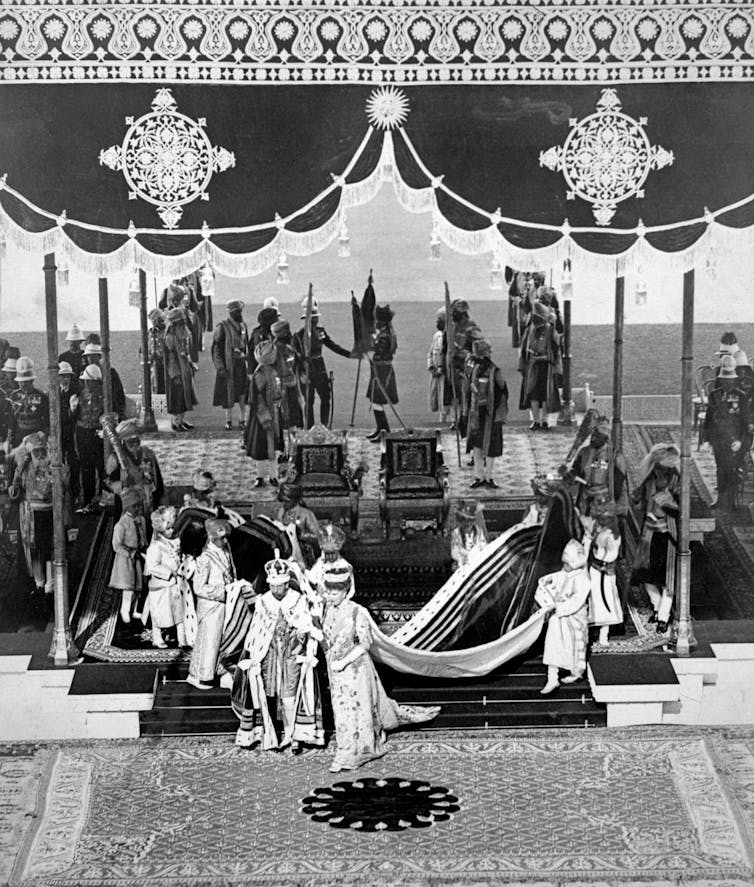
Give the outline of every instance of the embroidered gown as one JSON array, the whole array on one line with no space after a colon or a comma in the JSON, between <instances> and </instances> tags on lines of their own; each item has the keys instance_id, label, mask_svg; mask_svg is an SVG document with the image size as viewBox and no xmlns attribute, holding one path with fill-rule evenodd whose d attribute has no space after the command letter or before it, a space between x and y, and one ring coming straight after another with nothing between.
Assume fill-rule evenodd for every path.
<instances>
[{"instance_id":1,"label":"embroidered gown","mask_svg":"<svg viewBox=\"0 0 754 887\"><path fill-rule=\"evenodd\" d=\"M371 622L365 609L351 600L344 600L338 606L328 605L324 617L323 632L337 745L334 762L344 769L354 769L387 753L385 732L403 726L432 720L440 712L440 707L403 706L388 697L380 680L369 652L373 639ZM358 645L365 651L339 672L332 668L332 663L348 656Z\"/></svg>"}]
</instances>

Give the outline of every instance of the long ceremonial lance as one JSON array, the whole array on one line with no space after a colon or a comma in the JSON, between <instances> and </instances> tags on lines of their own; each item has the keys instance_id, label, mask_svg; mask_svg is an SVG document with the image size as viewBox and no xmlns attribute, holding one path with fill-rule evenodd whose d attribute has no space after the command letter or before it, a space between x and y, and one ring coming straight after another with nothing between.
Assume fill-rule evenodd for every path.
<instances>
[{"instance_id":1,"label":"long ceremonial lance","mask_svg":"<svg viewBox=\"0 0 754 887\"><path fill-rule=\"evenodd\" d=\"M456 382L453 361L455 346L454 324L452 319L449 287L446 280L445 288L446 332L446 378L450 378L453 405L458 467L461 468L461 452L459 422Z\"/></svg>"},{"instance_id":2,"label":"long ceremonial lance","mask_svg":"<svg viewBox=\"0 0 754 887\"><path fill-rule=\"evenodd\" d=\"M304 345L306 372L307 372L305 414L307 428L310 427L312 406L310 398L312 365L311 367L311 323L313 296L313 287L310 282L307 299L307 305L305 315Z\"/></svg>"},{"instance_id":3,"label":"long ceremonial lance","mask_svg":"<svg viewBox=\"0 0 754 887\"><path fill-rule=\"evenodd\" d=\"M354 423L359 384L363 358L360 330L360 309L359 312L359 329L357 333L355 318L354 308L359 306L353 290L351 290L352 321L354 319L354 350L357 350L359 355L358 359L357 372L352 406L352 410L349 427L354 428Z\"/></svg>"}]
</instances>

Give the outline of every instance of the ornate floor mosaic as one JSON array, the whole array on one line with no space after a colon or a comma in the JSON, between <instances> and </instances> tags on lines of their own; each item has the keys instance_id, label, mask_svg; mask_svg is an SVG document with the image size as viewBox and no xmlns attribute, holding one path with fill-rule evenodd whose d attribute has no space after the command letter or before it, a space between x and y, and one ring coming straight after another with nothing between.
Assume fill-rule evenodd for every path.
<instances>
[{"instance_id":1,"label":"ornate floor mosaic","mask_svg":"<svg viewBox=\"0 0 754 887\"><path fill-rule=\"evenodd\" d=\"M754 850L754 730L741 728L699 730L650 728L611 732L566 731L406 734L392 737L387 756L352 774L329 775L330 750L300 756L245 751L220 738L68 744L30 753L49 756L51 765L39 779L39 816L27 824L9 883L26 887L201 885L205 887L406 885L432 887L443 885L535 884L539 887L628 884L739 887L752 883ZM428 804L422 807L423 827L376 828L331 827L332 810L312 818L311 799L321 797L329 804L339 783L347 800L334 815L357 813L359 792L408 785L414 794L423 783L452 806ZM412 817L403 799L405 822Z\"/></svg>"}]
</instances>

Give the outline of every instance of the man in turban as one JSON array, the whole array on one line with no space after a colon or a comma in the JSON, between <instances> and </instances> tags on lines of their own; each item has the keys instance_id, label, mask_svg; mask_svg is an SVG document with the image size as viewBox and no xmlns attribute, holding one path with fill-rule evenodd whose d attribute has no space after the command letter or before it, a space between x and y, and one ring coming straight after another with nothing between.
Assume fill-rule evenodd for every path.
<instances>
[{"instance_id":1,"label":"man in turban","mask_svg":"<svg viewBox=\"0 0 754 887\"><path fill-rule=\"evenodd\" d=\"M164 486L158 461L155 453L141 442L140 426L136 420L130 419L119 423L115 429L115 434L120 445L120 456L112 452L108 456L104 467L110 489L121 497L126 490L133 489L138 490L142 503L142 513L152 513L162 502L164 494Z\"/></svg>"},{"instance_id":2,"label":"man in turban","mask_svg":"<svg viewBox=\"0 0 754 887\"><path fill-rule=\"evenodd\" d=\"M277 349L270 339L260 341L255 350L256 368L252 376L250 388L250 404L249 419L245 443L247 455L256 460L257 475L254 486L263 487L266 475L271 485L277 486L277 456L283 449L281 417L282 391L281 381L276 369L277 357Z\"/></svg>"},{"instance_id":3,"label":"man in turban","mask_svg":"<svg viewBox=\"0 0 754 887\"><path fill-rule=\"evenodd\" d=\"M624 457L619 453L615 453L612 445L610 420L605 417L599 417L587 441L577 453L570 470L565 474L569 482L575 482L577 486L574 498L576 506L583 515L591 515L595 507L611 499L617 503L621 501L625 485L626 470Z\"/></svg>"},{"instance_id":4,"label":"man in turban","mask_svg":"<svg viewBox=\"0 0 754 887\"><path fill-rule=\"evenodd\" d=\"M226 412L225 430L232 430L232 411L235 403L239 403L239 428L245 428L247 395L249 384L249 340L248 331L243 319L244 302L232 299L227 305L228 317L216 326L211 351L212 359L216 372L213 405L223 407Z\"/></svg>"}]
</instances>

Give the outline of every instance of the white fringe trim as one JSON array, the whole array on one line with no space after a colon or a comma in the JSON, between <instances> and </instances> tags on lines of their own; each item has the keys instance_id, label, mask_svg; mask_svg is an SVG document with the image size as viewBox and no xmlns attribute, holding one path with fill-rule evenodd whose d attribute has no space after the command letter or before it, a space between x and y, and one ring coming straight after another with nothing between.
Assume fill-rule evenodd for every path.
<instances>
[{"instance_id":1,"label":"white fringe trim","mask_svg":"<svg viewBox=\"0 0 754 887\"><path fill-rule=\"evenodd\" d=\"M384 132L380 159L372 173L361 182L343 184L361 156L374 131L370 127L343 174L320 195L285 219L276 220L277 234L269 244L249 254L227 253L211 241L212 235L237 234L273 229L270 223L245 227L167 232L162 229L121 229L105 228L60 217L39 208L0 179L0 186L26 204L32 211L57 223L50 230L39 233L27 232L0 207L0 233L18 248L35 253L55 252L70 265L86 273L101 277L137 267L159 277L177 277L189 274L208 261L225 276L244 277L259 275L276 264L281 252L301 258L322 251L338 238L347 209L367 204L376 197L384 183L391 183L399 205L412 214L432 213L433 231L447 247L464 255L493 253L502 257L506 263L523 271L558 266L567 257L589 272L623 274L632 267L654 267L662 270L680 272L716 264L718 258L729 261L734 254L754 251L754 227L730 228L715 220L720 216L753 200L753 195L698 219L642 229L641 234L671 231L698 224L708 224L705 233L689 248L671 253L654 248L642 235L627 251L614 255L595 253L580 247L570 235L578 233L624 235L640 233L638 229L572 228L565 223L562 227L525 222L497 213L491 214L465 200L443 184L441 176L434 176L425 166L404 130L397 130L417 164L432 184L420 189L411 188L401 176L396 164L392 132ZM443 190L449 197L481 216L490 218L490 226L473 232L451 224L438 209L436 190ZM287 230L286 224L309 210L340 186L340 202L334 214L320 228L298 233ZM177 256L165 256L149 251L134 238L138 235L202 236L201 244ZM66 234L72 227L130 238L124 245L110 253L89 253L77 246ZM499 222L534 230L555 232L560 236L551 246L528 250L511 244L496 228Z\"/></svg>"}]
</instances>

